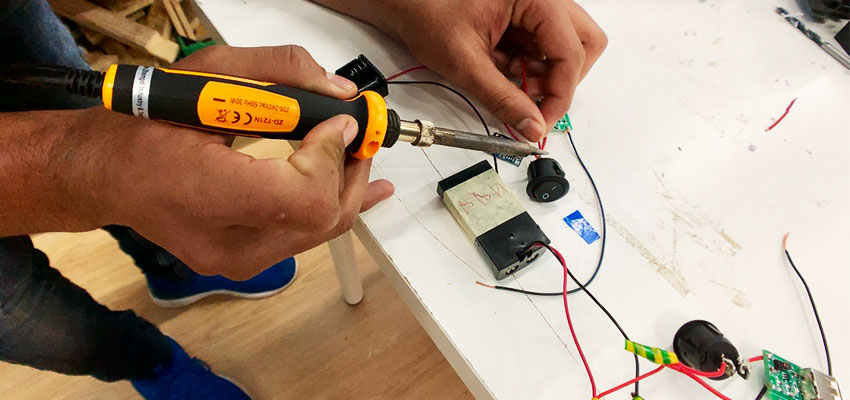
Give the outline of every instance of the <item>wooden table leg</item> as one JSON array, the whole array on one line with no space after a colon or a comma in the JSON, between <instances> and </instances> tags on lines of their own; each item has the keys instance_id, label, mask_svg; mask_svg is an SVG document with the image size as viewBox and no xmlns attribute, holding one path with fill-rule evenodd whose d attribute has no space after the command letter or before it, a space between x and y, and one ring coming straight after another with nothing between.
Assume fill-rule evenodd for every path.
<instances>
[{"instance_id":1,"label":"wooden table leg","mask_svg":"<svg viewBox=\"0 0 850 400\"><path fill-rule=\"evenodd\" d=\"M338 237L329 241L328 243L344 300L350 305L356 305L363 299L363 289L357 266L353 244L353 233L349 231Z\"/></svg>"}]
</instances>

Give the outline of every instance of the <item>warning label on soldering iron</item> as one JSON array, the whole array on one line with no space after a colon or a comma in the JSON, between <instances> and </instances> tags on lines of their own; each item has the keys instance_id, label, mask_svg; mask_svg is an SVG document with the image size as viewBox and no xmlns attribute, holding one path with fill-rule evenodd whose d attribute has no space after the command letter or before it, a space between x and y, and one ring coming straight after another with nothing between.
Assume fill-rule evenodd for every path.
<instances>
[{"instance_id":1,"label":"warning label on soldering iron","mask_svg":"<svg viewBox=\"0 0 850 400\"><path fill-rule=\"evenodd\" d=\"M209 82L201 92L198 102L198 116L201 123L208 126L262 132L290 132L297 126L300 116L300 107L298 101L292 98L258 89L218 82Z\"/></svg>"}]
</instances>

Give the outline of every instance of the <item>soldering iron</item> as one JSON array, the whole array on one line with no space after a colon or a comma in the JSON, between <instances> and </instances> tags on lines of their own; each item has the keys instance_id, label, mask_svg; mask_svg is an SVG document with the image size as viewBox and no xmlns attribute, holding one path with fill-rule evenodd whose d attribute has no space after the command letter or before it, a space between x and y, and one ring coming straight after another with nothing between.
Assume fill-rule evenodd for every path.
<instances>
[{"instance_id":1,"label":"soldering iron","mask_svg":"<svg viewBox=\"0 0 850 400\"><path fill-rule=\"evenodd\" d=\"M343 100L273 83L219 74L121 64L113 64L104 72L56 66L30 65L14 66L0 74L0 80L28 85L63 87L71 94L100 99L106 109L121 113L224 134L287 140L301 140L318 124L336 115L348 114L359 122L359 135L347 148L355 158L366 159L373 157L381 147L391 147L399 141L422 147L440 145L518 156L540 155L547 153L527 143L438 127L426 120L403 121L394 110L388 108L383 95L371 90L363 90L353 99Z\"/></svg>"}]
</instances>

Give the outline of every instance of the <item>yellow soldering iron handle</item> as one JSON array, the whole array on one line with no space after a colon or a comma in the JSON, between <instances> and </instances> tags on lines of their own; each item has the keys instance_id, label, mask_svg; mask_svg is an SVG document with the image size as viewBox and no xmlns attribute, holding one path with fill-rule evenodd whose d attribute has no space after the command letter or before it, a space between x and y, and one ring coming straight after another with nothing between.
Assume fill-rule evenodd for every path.
<instances>
[{"instance_id":1,"label":"yellow soldering iron handle","mask_svg":"<svg viewBox=\"0 0 850 400\"><path fill-rule=\"evenodd\" d=\"M342 100L267 82L216 74L131 65L116 64L109 67L104 76L101 95L105 108L117 112L206 130L235 135L288 140L301 140L316 125L336 115L349 114L359 122L359 135L347 148L355 158L364 159L373 157L384 143L388 124L388 109L383 97L376 92L365 91L351 100Z\"/></svg>"}]
</instances>

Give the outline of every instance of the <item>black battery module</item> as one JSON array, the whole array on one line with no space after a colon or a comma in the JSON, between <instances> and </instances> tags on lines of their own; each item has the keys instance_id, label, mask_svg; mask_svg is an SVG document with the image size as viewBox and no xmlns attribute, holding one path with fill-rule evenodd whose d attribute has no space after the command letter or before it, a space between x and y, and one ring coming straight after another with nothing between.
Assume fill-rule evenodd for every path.
<instances>
[{"instance_id":1,"label":"black battery module","mask_svg":"<svg viewBox=\"0 0 850 400\"><path fill-rule=\"evenodd\" d=\"M533 243L551 243L548 238L509 190L487 161L482 161L438 182L437 192L455 219L467 235L484 254L489 262L497 280L501 280L527 266L547 250L543 247L530 248Z\"/></svg>"}]
</instances>

